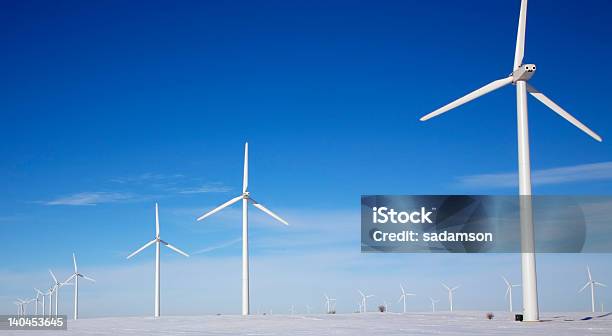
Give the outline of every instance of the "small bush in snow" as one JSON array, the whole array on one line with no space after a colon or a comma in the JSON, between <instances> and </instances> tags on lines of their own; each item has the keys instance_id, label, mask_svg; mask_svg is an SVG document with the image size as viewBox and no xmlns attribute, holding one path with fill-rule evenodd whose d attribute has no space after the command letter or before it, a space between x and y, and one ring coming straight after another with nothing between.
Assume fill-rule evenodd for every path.
<instances>
[{"instance_id":1,"label":"small bush in snow","mask_svg":"<svg viewBox=\"0 0 612 336\"><path fill-rule=\"evenodd\" d=\"M494 318L494 314L492 312L488 312L486 315L486 317L488 320L492 320Z\"/></svg>"}]
</instances>

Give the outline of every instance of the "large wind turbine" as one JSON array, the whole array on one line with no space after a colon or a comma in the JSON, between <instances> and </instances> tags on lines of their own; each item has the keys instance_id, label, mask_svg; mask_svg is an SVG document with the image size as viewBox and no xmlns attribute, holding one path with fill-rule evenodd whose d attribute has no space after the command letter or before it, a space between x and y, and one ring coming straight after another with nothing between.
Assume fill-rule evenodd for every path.
<instances>
[{"instance_id":1,"label":"large wind turbine","mask_svg":"<svg viewBox=\"0 0 612 336\"><path fill-rule=\"evenodd\" d=\"M521 285L515 284L511 284L503 275L502 278L505 283L507 287L506 294L505 292L505 297L509 299L509 312L513 313L513 308L512 289L514 287L518 287Z\"/></svg>"},{"instance_id":2,"label":"large wind turbine","mask_svg":"<svg viewBox=\"0 0 612 336\"><path fill-rule=\"evenodd\" d=\"M594 287L597 286L603 287L607 287L606 285L593 280L589 266L587 266L588 279L587 283L577 292L579 293L581 292L589 286L590 286L591 294L592 308L592 312L595 312L595 300Z\"/></svg>"},{"instance_id":3,"label":"large wind turbine","mask_svg":"<svg viewBox=\"0 0 612 336\"><path fill-rule=\"evenodd\" d=\"M399 298L398 303L403 300L403 313L406 313L406 302L407 296L415 296L415 294L410 293L406 293L402 285L400 283L400 288L402 293L400 297Z\"/></svg>"},{"instance_id":4,"label":"large wind turbine","mask_svg":"<svg viewBox=\"0 0 612 336\"><path fill-rule=\"evenodd\" d=\"M362 298L362 305L364 314L366 311L367 313L367 298L373 297L375 295L365 295L362 291L358 290L358 291Z\"/></svg>"},{"instance_id":5,"label":"large wind turbine","mask_svg":"<svg viewBox=\"0 0 612 336\"><path fill-rule=\"evenodd\" d=\"M527 7L527 0L522 0L521 4L517 36L513 69L511 74L504 78L496 80L430 113L424 116L420 120L425 121L507 85L512 84L516 86L517 106L517 114L519 178L519 193L528 197L521 197L520 203L521 211L520 216L521 238L521 245L524 321L539 321L536 269L534 247L534 237L531 201L531 184L527 101L527 92L572 124L598 141L602 141L601 137L594 132L542 93L526 82L534 75L536 68L534 64L523 64Z\"/></svg>"},{"instance_id":6,"label":"large wind turbine","mask_svg":"<svg viewBox=\"0 0 612 336\"><path fill-rule=\"evenodd\" d=\"M250 311L249 302L249 274L248 239L248 203L250 202L257 208L283 224L288 225L289 223L253 199L248 191L248 143L245 143L243 181L243 185L242 194L224 203L196 219L200 221L239 201L242 200L242 267L242 315L249 315Z\"/></svg>"},{"instance_id":7,"label":"large wind turbine","mask_svg":"<svg viewBox=\"0 0 612 336\"><path fill-rule=\"evenodd\" d=\"M442 286L445 287L448 292L449 305L451 313L453 310L453 292L461 286L456 286L451 288L445 284L443 283L442 282Z\"/></svg>"},{"instance_id":8,"label":"large wind turbine","mask_svg":"<svg viewBox=\"0 0 612 336\"><path fill-rule=\"evenodd\" d=\"M73 279L74 279L74 320L78 320L78 281L79 277L92 282L95 282L95 280L80 273L78 271L75 254L73 252L73 257L74 273L65 281L66 283Z\"/></svg>"},{"instance_id":9,"label":"large wind turbine","mask_svg":"<svg viewBox=\"0 0 612 336\"><path fill-rule=\"evenodd\" d=\"M155 217L156 233L154 239L147 243L131 254L126 258L129 259L142 251L153 244L156 244L156 255L155 266L155 304L154 316L159 318L160 314L160 244L161 244L182 255L189 257L189 255L176 247L160 239L160 231L159 214L158 205L159 204L155 203Z\"/></svg>"}]
</instances>

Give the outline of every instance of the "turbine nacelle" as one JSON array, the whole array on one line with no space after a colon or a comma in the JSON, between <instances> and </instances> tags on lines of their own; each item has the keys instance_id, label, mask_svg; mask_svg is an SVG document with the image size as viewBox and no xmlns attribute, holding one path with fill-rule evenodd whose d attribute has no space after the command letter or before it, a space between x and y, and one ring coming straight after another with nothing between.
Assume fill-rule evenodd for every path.
<instances>
[{"instance_id":1,"label":"turbine nacelle","mask_svg":"<svg viewBox=\"0 0 612 336\"><path fill-rule=\"evenodd\" d=\"M512 82L515 83L518 81L528 81L534 75L536 68L535 64L523 64L518 68L511 74L512 80L513 78Z\"/></svg>"}]
</instances>

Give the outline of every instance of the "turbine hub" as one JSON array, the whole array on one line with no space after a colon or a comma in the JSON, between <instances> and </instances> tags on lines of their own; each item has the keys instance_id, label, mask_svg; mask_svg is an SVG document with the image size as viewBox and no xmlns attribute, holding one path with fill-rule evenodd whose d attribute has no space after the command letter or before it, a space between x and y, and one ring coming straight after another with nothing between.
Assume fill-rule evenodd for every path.
<instances>
[{"instance_id":1,"label":"turbine hub","mask_svg":"<svg viewBox=\"0 0 612 336\"><path fill-rule=\"evenodd\" d=\"M534 75L536 68L535 64L523 64L510 75L513 77L513 83L516 83L518 81L527 81Z\"/></svg>"},{"instance_id":2,"label":"turbine hub","mask_svg":"<svg viewBox=\"0 0 612 336\"><path fill-rule=\"evenodd\" d=\"M250 194L248 191L245 191L243 194L243 198L246 199L248 199Z\"/></svg>"}]
</instances>

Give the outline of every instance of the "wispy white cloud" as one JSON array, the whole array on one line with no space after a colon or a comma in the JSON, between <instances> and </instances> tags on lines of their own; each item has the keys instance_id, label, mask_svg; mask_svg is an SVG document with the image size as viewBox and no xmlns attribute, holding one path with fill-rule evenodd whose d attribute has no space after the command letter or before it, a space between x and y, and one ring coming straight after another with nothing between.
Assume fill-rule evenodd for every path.
<instances>
[{"instance_id":1,"label":"wispy white cloud","mask_svg":"<svg viewBox=\"0 0 612 336\"><path fill-rule=\"evenodd\" d=\"M532 171L532 184L547 185L586 181L591 181L612 180L612 162L606 162L578 165L538 170ZM460 184L470 187L515 187L518 183L518 177L517 173L497 173L493 174L484 174L464 176L459 178Z\"/></svg>"},{"instance_id":2,"label":"wispy white cloud","mask_svg":"<svg viewBox=\"0 0 612 336\"><path fill-rule=\"evenodd\" d=\"M242 238L238 237L238 238L233 239L216 245L192 252L193 255L201 254L210 252L227 247L228 247L242 241Z\"/></svg>"},{"instance_id":3,"label":"wispy white cloud","mask_svg":"<svg viewBox=\"0 0 612 336\"><path fill-rule=\"evenodd\" d=\"M114 178L109 181L122 184L133 183L131 184L146 183L151 183L157 181L164 181L175 180L185 178L184 174L163 174L147 172L136 176L124 177Z\"/></svg>"},{"instance_id":4,"label":"wispy white cloud","mask_svg":"<svg viewBox=\"0 0 612 336\"><path fill-rule=\"evenodd\" d=\"M131 193L113 192L82 192L57 198L43 203L47 205L57 205L80 206L91 206L104 203L113 203L131 200L135 199L135 195Z\"/></svg>"},{"instance_id":5,"label":"wispy white cloud","mask_svg":"<svg viewBox=\"0 0 612 336\"><path fill-rule=\"evenodd\" d=\"M189 188L182 190L178 191L179 194L188 194L211 193L219 193L228 192L232 190L232 188L218 183L214 183L216 184L208 184L193 188Z\"/></svg>"}]
</instances>

